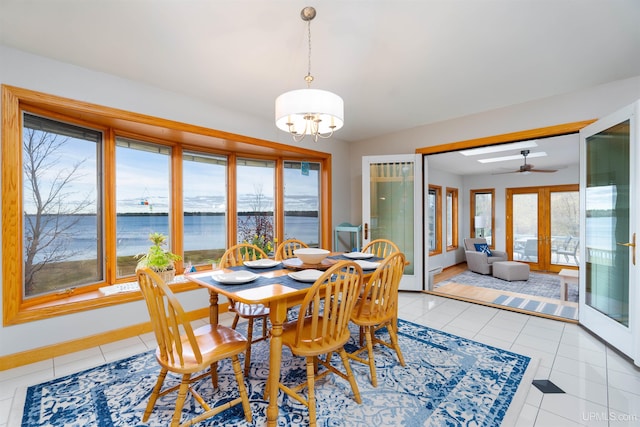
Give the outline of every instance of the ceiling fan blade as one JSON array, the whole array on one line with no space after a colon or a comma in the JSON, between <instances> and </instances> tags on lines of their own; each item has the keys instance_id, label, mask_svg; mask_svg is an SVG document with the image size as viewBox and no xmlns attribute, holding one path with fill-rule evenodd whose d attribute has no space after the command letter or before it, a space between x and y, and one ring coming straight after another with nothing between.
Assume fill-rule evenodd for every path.
<instances>
[{"instance_id":1,"label":"ceiling fan blade","mask_svg":"<svg viewBox=\"0 0 640 427\"><path fill-rule=\"evenodd\" d=\"M557 172L557 170L553 170L539 169L530 169L529 172L535 172L548 173L552 173Z\"/></svg>"},{"instance_id":2,"label":"ceiling fan blade","mask_svg":"<svg viewBox=\"0 0 640 427\"><path fill-rule=\"evenodd\" d=\"M500 172L496 172L492 173L492 175L507 174L515 173L519 173L522 171L518 170L509 170L511 171Z\"/></svg>"}]
</instances>

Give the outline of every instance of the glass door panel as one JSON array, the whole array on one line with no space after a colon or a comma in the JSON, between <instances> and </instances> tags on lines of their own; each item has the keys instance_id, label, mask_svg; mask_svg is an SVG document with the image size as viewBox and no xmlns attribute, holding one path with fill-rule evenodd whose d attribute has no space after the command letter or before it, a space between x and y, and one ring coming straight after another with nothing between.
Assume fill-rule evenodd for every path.
<instances>
[{"instance_id":1,"label":"glass door panel","mask_svg":"<svg viewBox=\"0 0 640 427\"><path fill-rule=\"evenodd\" d=\"M422 223L422 203L416 204L416 200L420 200L421 194L422 174L420 164L415 160L420 158L414 155L399 155L397 156L368 156L363 158L363 246L372 240L379 239L388 239L396 243L405 256L408 263L405 269L401 289L410 290L419 290L423 289L422 280L422 241L419 237Z\"/></svg>"},{"instance_id":2,"label":"glass door panel","mask_svg":"<svg viewBox=\"0 0 640 427\"><path fill-rule=\"evenodd\" d=\"M551 257L551 263L559 266L559 268L568 267L577 267L579 263L580 252L579 215L579 191L551 191L550 197Z\"/></svg>"},{"instance_id":3,"label":"glass door panel","mask_svg":"<svg viewBox=\"0 0 640 427\"><path fill-rule=\"evenodd\" d=\"M514 260L529 263L532 270L558 272L564 268L577 267L580 256L579 209L579 185L567 185L531 187L507 189L507 208L510 213L507 226L508 248Z\"/></svg>"},{"instance_id":4,"label":"glass door panel","mask_svg":"<svg viewBox=\"0 0 640 427\"><path fill-rule=\"evenodd\" d=\"M536 264L538 263L538 194L537 193L528 193L514 194L512 199L513 207L513 237L512 241L513 259L519 261L523 261Z\"/></svg>"},{"instance_id":5,"label":"glass door panel","mask_svg":"<svg viewBox=\"0 0 640 427\"><path fill-rule=\"evenodd\" d=\"M639 176L634 165L638 165L640 161L637 145L640 131L637 120L640 107L640 101L595 122L581 130L581 218L581 229L584 240L583 250L584 256L580 258L580 323L633 360L640 367L640 345L638 308L640 304L640 292L636 289L640 272L636 264L636 238L637 220L640 204L638 197Z\"/></svg>"},{"instance_id":6,"label":"glass door panel","mask_svg":"<svg viewBox=\"0 0 640 427\"><path fill-rule=\"evenodd\" d=\"M586 261L586 282L585 303L611 319L625 326L629 326L629 274L630 252L626 246L617 244L617 242L627 242L630 236L629 221L630 206L629 133L629 121L627 120L586 139L587 173L586 196L586 234L588 254Z\"/></svg>"}]
</instances>

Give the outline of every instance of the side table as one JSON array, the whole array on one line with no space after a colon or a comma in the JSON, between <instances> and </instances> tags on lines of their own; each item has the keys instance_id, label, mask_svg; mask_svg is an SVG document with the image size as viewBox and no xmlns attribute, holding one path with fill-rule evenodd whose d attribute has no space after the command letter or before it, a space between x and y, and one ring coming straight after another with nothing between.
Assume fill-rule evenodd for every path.
<instances>
[{"instance_id":1,"label":"side table","mask_svg":"<svg viewBox=\"0 0 640 427\"><path fill-rule=\"evenodd\" d=\"M361 237L362 225L353 225L347 222L345 222L340 224L334 228L334 252L339 252L338 243L339 232L350 232L350 246L347 251L348 252L354 250L359 251L361 247Z\"/></svg>"}]
</instances>

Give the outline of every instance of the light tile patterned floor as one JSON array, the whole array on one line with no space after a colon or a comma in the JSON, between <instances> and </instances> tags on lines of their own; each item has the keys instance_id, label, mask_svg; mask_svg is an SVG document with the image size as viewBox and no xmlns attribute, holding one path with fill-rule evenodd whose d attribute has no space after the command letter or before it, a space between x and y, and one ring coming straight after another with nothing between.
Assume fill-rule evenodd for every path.
<instances>
[{"instance_id":1,"label":"light tile patterned floor","mask_svg":"<svg viewBox=\"0 0 640 427\"><path fill-rule=\"evenodd\" d=\"M399 316L403 319L523 354L539 358L539 364L536 379L549 379L567 393L561 394L544 394L535 387L530 385L528 396L517 423L517 427L630 426L640 427L640 370L629 361L578 325L545 319L421 293L401 292ZM0 427L9 426L8 422L16 391L20 388L142 352L156 346L152 333L9 370L0 372ZM230 324L231 316L225 313L221 318L223 323Z\"/></svg>"}]
</instances>

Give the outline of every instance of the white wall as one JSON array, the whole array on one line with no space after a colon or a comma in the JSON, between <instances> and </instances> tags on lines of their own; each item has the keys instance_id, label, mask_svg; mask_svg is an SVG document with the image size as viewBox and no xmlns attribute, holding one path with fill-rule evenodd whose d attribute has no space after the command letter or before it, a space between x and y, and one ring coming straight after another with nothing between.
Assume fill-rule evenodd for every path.
<instances>
[{"instance_id":1,"label":"white wall","mask_svg":"<svg viewBox=\"0 0 640 427\"><path fill-rule=\"evenodd\" d=\"M362 173L359 166L361 157L367 155L402 154L414 153L416 148L434 146L472 139L603 117L640 99L640 76L613 82L580 91L459 118L414 128L357 142L350 145L350 152L353 166L350 177L351 185L351 223L360 223L362 214L360 201ZM464 183L464 191L460 193L463 201L462 212L469 212L468 197L468 189L495 187L497 196L500 189L504 195L504 185L500 186L489 177L468 177ZM553 179L548 184L562 183L555 181L566 174L567 183L578 183L577 171L564 170L544 178L535 174L529 179L535 179L541 185L546 185L546 179ZM429 266L447 266L455 263L452 257L445 255L429 260ZM496 223L497 249L504 249L505 231L504 223ZM461 224L461 239L468 232L468 220ZM525 182L520 185L516 179L510 180L510 187L527 186ZM496 205L496 212L504 212L504 197L501 203ZM452 184L436 184L455 186L455 177ZM460 255L456 253L455 258L459 260ZM522 175L518 180L525 179Z\"/></svg>"},{"instance_id":2,"label":"white wall","mask_svg":"<svg viewBox=\"0 0 640 427\"><path fill-rule=\"evenodd\" d=\"M36 56L0 45L0 83L114 108L287 144L292 144L290 137L276 128L273 122L227 110L222 106L215 106L194 98L189 98L138 82L126 80L121 78ZM0 356L76 339L143 322L148 320L146 308L141 301L33 322L0 328ZM343 185L350 179L349 172L352 168L349 160L347 143L333 138L324 142L303 141L299 146L332 154L333 184L333 223L337 224L349 218L349 186ZM203 290L180 294L179 297L188 310L208 306L208 297Z\"/></svg>"}]
</instances>

